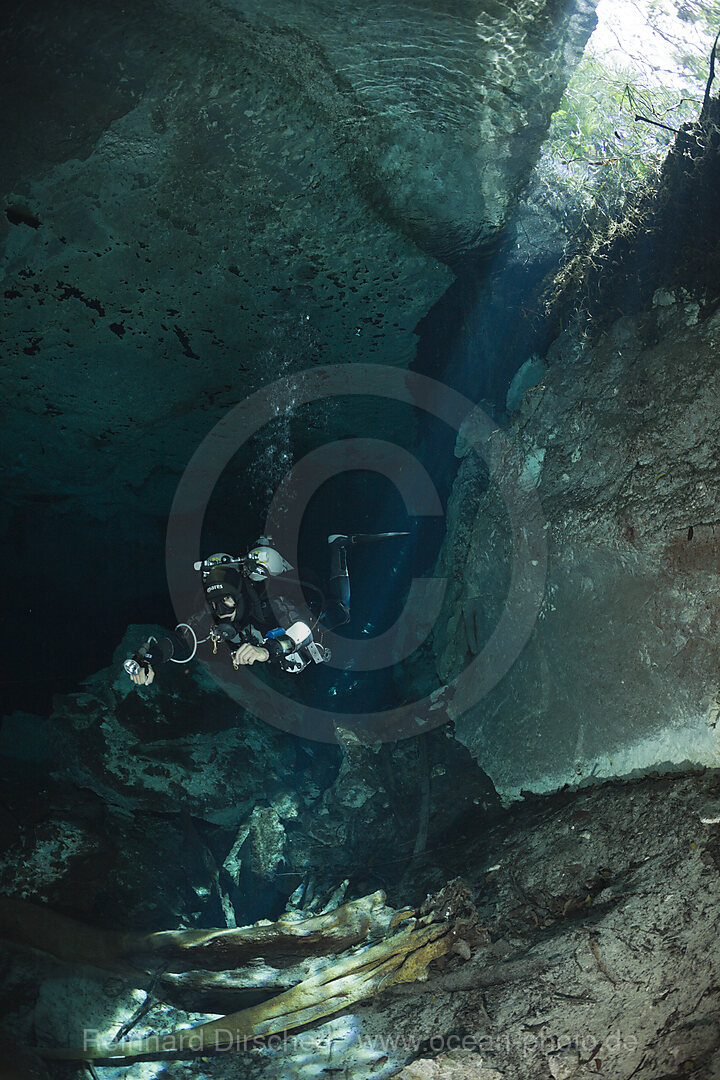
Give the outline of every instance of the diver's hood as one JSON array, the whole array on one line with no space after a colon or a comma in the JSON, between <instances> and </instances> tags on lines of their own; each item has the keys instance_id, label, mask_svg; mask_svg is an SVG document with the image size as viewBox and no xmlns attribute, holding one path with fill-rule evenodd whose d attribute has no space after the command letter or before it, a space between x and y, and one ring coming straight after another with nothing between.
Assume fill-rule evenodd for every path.
<instances>
[{"instance_id":1,"label":"diver's hood","mask_svg":"<svg viewBox=\"0 0 720 1080\"><path fill-rule=\"evenodd\" d=\"M227 566L215 566L205 578L203 585L208 602L215 614L229 614L229 609L223 603L224 597L230 597L235 601L236 607L235 612L242 605L241 588L241 576L238 570Z\"/></svg>"}]
</instances>

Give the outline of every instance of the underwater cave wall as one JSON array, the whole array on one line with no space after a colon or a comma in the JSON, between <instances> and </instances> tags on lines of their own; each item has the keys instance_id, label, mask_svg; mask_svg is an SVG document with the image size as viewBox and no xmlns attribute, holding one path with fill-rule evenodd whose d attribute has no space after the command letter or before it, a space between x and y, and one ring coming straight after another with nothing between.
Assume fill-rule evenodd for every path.
<instances>
[{"instance_id":1,"label":"underwater cave wall","mask_svg":"<svg viewBox=\"0 0 720 1080\"><path fill-rule=\"evenodd\" d=\"M91 640L117 640L132 604L145 603L139 618L163 619L160 543L174 489L191 453L218 419L255 389L318 362L408 365L416 351L416 325L453 280L444 260L481 246L501 230L541 143L546 126L595 21L592 3L464 3L372 4L360 11L350 3L199 4L168 0L101 8L84 0L67 3L11 4L2 34L8 62L3 119L9 152L2 161L2 376L3 530L13 565L28 559L42 570L13 601L14 625L42 613L50 633L62 608L62 670L74 670L81 648L65 643L68 618L82 616ZM356 399L353 405L300 410L233 464L238 505L228 512L233 543L242 535L292 457L348 431L413 439L379 404ZM33 643L22 634L6 643L21 668ZM89 594L103 596L101 619Z\"/></svg>"},{"instance_id":2,"label":"underwater cave wall","mask_svg":"<svg viewBox=\"0 0 720 1080\"><path fill-rule=\"evenodd\" d=\"M487 475L487 464L462 441L457 446L463 458L453 494L447 545L441 561L451 585L436 643L440 672L447 679L485 649L503 610L511 576L525 557L521 534L531 523L547 537L547 577L538 592L539 615L526 636L516 638L517 657L507 676L456 720L456 730L504 798L517 798L523 789L537 791L659 768L718 763L717 651L720 628L720 589L717 572L720 544L717 447L720 436L720 313L700 321L700 304L686 294L658 290L650 311L620 319L592 346L568 330L549 350L547 371L540 385L527 392L518 415L506 430L508 450L495 453L491 471L511 495L530 479L537 496L538 521L519 520L513 543L506 506L495 482L478 494L479 478Z\"/></svg>"},{"instance_id":3,"label":"underwater cave wall","mask_svg":"<svg viewBox=\"0 0 720 1080\"><path fill-rule=\"evenodd\" d=\"M460 437L455 453L463 459L451 502L449 537L441 562L452 584L435 644L441 676L449 679L472 658L486 654L496 626L510 611L510 586L528 559L525 534L545 535L539 562L547 555L547 579L534 578L537 619L515 635L511 671L488 692L467 700L456 730L505 797L657 768L718 764L718 714L717 643L720 628L718 462L720 404L716 213L720 99L709 97L697 124L680 132L657 186L629 204L626 217L560 270L549 316L570 325L549 348L538 383L525 392L519 412L483 459ZM536 501L522 495L528 485Z\"/></svg>"}]
</instances>

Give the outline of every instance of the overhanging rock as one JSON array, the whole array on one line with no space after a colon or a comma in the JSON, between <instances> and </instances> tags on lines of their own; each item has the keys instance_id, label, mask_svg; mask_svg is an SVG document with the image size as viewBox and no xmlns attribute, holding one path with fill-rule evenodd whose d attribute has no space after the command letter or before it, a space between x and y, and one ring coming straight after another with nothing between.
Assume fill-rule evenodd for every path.
<instances>
[{"instance_id":1,"label":"overhanging rock","mask_svg":"<svg viewBox=\"0 0 720 1080\"><path fill-rule=\"evenodd\" d=\"M548 573L539 616L508 675L457 718L456 730L506 800L518 798L522 790L544 791L601 778L694 765L717 765L719 751L717 650L720 597L717 574L720 550L717 447L720 436L720 379L717 366L720 316L698 322L698 306L677 295L659 293L652 311L619 320L595 347L580 346L569 334L559 339L548 354L549 368L541 384L526 394L520 413L507 430L515 450L534 476L548 536ZM485 467L476 454L460 444L464 456L454 496L443 566L451 582L444 620L436 639L441 674L447 679L484 649L502 612L514 559L505 509L494 484L484 491L478 485ZM496 477L504 476L510 461L498 459Z\"/></svg>"},{"instance_id":2,"label":"overhanging rock","mask_svg":"<svg viewBox=\"0 0 720 1080\"><path fill-rule=\"evenodd\" d=\"M593 4L525 0L519 5L466 1L364 6L318 0L313 3L191 3L169 0L104 9L76 0L60 9L34 9L32 25L17 16L8 28L17 61L12 83L28 104L19 129L10 133L18 151L2 170L7 215L2 302L6 361L3 444L16 461L11 474L15 500L41 493L57 513L75 513L79 504L102 520L121 515L125 506L161 514L188 454L220 415L258 386L317 361L407 364L415 351L414 327L452 280L443 261L486 244L500 232L594 22ZM383 429L382 416L353 416L354 430ZM297 426L304 446L313 427L303 415ZM325 406L321 426L334 430ZM42 86L42 109L32 104Z\"/></svg>"}]
</instances>

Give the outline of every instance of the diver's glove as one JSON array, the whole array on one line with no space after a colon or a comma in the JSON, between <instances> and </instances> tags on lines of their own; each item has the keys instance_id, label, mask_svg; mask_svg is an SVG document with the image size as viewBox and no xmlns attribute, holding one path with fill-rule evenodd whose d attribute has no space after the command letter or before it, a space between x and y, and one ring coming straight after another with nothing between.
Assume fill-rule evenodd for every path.
<instances>
[{"instance_id":1,"label":"diver's glove","mask_svg":"<svg viewBox=\"0 0 720 1080\"><path fill-rule=\"evenodd\" d=\"M135 652L132 657L124 662L124 668L131 680L138 685L150 685L154 679L154 671L148 660L151 649L151 643L148 642Z\"/></svg>"}]
</instances>

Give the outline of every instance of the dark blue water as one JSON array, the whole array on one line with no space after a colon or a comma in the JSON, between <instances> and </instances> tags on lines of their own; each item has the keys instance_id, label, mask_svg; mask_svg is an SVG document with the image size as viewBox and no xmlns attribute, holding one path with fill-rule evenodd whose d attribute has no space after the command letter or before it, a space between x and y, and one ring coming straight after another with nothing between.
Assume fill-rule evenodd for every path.
<instances>
[{"instance_id":1,"label":"dark blue water","mask_svg":"<svg viewBox=\"0 0 720 1080\"><path fill-rule=\"evenodd\" d=\"M349 640L366 641L387 631L402 617L412 580L432 575L444 534L444 517L413 518L408 516L400 494L388 479L373 472L358 472L342 474L323 485L309 505L300 536L301 569L306 568L314 580L328 581L329 561L327 535L334 533L375 533L389 531L407 531L410 536L390 539L348 549L348 569L351 587L350 622L334 631L337 635ZM403 702L402 665L397 670L394 657L388 653L386 669L364 672L353 665L342 672L328 666L319 666L307 673L307 702L333 711L360 712L388 708Z\"/></svg>"}]
</instances>

